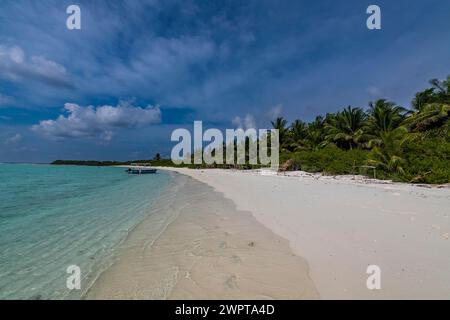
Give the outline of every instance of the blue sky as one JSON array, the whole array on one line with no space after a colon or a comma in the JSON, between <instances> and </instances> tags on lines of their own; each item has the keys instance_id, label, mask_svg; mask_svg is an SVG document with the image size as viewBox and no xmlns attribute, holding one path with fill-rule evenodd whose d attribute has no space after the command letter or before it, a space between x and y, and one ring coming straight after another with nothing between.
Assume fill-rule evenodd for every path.
<instances>
[{"instance_id":1,"label":"blue sky","mask_svg":"<svg viewBox=\"0 0 450 320\"><path fill-rule=\"evenodd\" d=\"M310 120L316 115L336 111L348 105L366 107L369 101L379 98L386 98L408 107L414 92L427 87L430 78L445 78L450 72L450 0L342 1L317 0L313 1L191 1L187 0L69 1L1 0L0 5L0 161L21 161L46 162L58 159L112 159L121 160L153 157L156 151L168 156L173 145L170 141L171 130L181 127L191 128L193 120L203 120L207 126L225 128L256 126L262 128L269 127L272 118L280 114L290 120L298 118ZM380 5L382 14L382 30L371 31L366 28L366 9L371 4ZM66 25L66 7L75 3L81 7L82 30L67 30Z\"/></svg>"}]
</instances>

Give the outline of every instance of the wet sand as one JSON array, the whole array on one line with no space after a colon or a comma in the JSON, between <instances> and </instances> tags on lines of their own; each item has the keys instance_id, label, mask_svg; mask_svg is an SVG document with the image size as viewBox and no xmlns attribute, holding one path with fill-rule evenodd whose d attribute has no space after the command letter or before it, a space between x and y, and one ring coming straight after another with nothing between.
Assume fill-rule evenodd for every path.
<instances>
[{"instance_id":1,"label":"wet sand","mask_svg":"<svg viewBox=\"0 0 450 320\"><path fill-rule=\"evenodd\" d=\"M319 295L309 275L309 268L306 260L293 253L288 242L265 227L253 217L250 212L236 210L235 204L211 187L183 175L177 175L178 185L173 202L166 208L157 211L142 223L132 232L119 250L115 263L102 274L86 295L86 299L317 299Z\"/></svg>"}]
</instances>

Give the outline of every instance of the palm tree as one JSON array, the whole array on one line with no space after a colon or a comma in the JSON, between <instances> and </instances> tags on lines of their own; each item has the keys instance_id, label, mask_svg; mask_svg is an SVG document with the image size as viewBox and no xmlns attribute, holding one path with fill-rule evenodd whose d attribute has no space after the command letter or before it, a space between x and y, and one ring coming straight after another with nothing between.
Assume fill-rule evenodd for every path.
<instances>
[{"instance_id":1,"label":"palm tree","mask_svg":"<svg viewBox=\"0 0 450 320\"><path fill-rule=\"evenodd\" d=\"M403 175L404 171L403 166L405 162L403 158L403 148L404 144L408 139L408 131L404 126L400 126L395 129L390 131L381 132L379 139L372 139L369 144L372 149L369 155L369 159L367 163L388 172Z\"/></svg>"},{"instance_id":2,"label":"palm tree","mask_svg":"<svg viewBox=\"0 0 450 320\"><path fill-rule=\"evenodd\" d=\"M279 117L274 120L276 121L271 121L271 123L274 129L277 129L279 132L279 142L281 148L286 142L287 130L287 128L286 127L288 122L287 121L287 120L282 117Z\"/></svg>"},{"instance_id":3,"label":"palm tree","mask_svg":"<svg viewBox=\"0 0 450 320\"><path fill-rule=\"evenodd\" d=\"M446 103L446 104L450 104L450 75L449 75L446 80L442 80L434 79L431 80L430 83L433 87L436 93L437 98L437 102Z\"/></svg>"},{"instance_id":4,"label":"palm tree","mask_svg":"<svg viewBox=\"0 0 450 320\"><path fill-rule=\"evenodd\" d=\"M306 144L305 139L307 135L307 124L301 120L295 120L290 126L286 144L287 144L287 148L291 151L296 151L301 149L305 149Z\"/></svg>"},{"instance_id":5,"label":"palm tree","mask_svg":"<svg viewBox=\"0 0 450 320\"><path fill-rule=\"evenodd\" d=\"M307 135L307 124L301 120L295 120L291 125L290 130L294 139L298 141L299 140L304 140Z\"/></svg>"},{"instance_id":6,"label":"palm tree","mask_svg":"<svg viewBox=\"0 0 450 320\"><path fill-rule=\"evenodd\" d=\"M364 141L365 137L364 131L363 129L366 124L366 120L367 116L361 108L353 108L349 106L342 111L337 113L334 117L330 116L329 119L325 125L326 133L325 139L329 142L333 142L338 146L345 149L352 149L359 146Z\"/></svg>"},{"instance_id":7,"label":"palm tree","mask_svg":"<svg viewBox=\"0 0 450 320\"><path fill-rule=\"evenodd\" d=\"M420 111L428 104L437 103L450 104L450 74L446 80L441 81L437 79L429 80L432 87L420 92L416 93L415 97L412 102L412 105L415 110Z\"/></svg>"},{"instance_id":8,"label":"palm tree","mask_svg":"<svg viewBox=\"0 0 450 320\"><path fill-rule=\"evenodd\" d=\"M370 102L368 114L369 112L368 125L368 131L375 136L380 136L381 133L385 133L393 130L400 126L405 118L406 109L395 104L384 99L380 99L374 102L376 103Z\"/></svg>"},{"instance_id":9,"label":"palm tree","mask_svg":"<svg viewBox=\"0 0 450 320\"><path fill-rule=\"evenodd\" d=\"M274 120L276 121L271 121L271 123L274 129L278 129L280 131L284 131L286 130L287 120L282 117L279 117Z\"/></svg>"},{"instance_id":10,"label":"palm tree","mask_svg":"<svg viewBox=\"0 0 450 320\"><path fill-rule=\"evenodd\" d=\"M414 110L419 111L427 104L435 102L436 99L434 95L434 88L430 88L423 91L416 93L414 98L412 102L412 106Z\"/></svg>"},{"instance_id":11,"label":"palm tree","mask_svg":"<svg viewBox=\"0 0 450 320\"><path fill-rule=\"evenodd\" d=\"M442 126L449 120L450 116L450 104L434 103L423 106L421 110L415 113L407 119L405 120L405 124L409 126L413 132L420 132L438 128Z\"/></svg>"},{"instance_id":12,"label":"palm tree","mask_svg":"<svg viewBox=\"0 0 450 320\"><path fill-rule=\"evenodd\" d=\"M320 147L322 142L324 141L325 135L325 122L323 117L321 116L317 116L314 121L308 124L307 133L307 140L312 149L316 149Z\"/></svg>"}]
</instances>

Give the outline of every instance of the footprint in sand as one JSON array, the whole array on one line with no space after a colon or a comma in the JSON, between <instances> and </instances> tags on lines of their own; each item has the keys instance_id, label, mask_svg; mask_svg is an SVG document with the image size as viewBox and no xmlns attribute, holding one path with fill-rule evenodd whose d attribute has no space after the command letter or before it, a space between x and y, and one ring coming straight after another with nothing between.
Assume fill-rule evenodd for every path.
<instances>
[{"instance_id":1,"label":"footprint in sand","mask_svg":"<svg viewBox=\"0 0 450 320\"><path fill-rule=\"evenodd\" d=\"M231 276L226 280L225 285L226 285L230 288L232 289L237 288L238 288L237 279L236 275L233 275Z\"/></svg>"},{"instance_id":2,"label":"footprint in sand","mask_svg":"<svg viewBox=\"0 0 450 320\"><path fill-rule=\"evenodd\" d=\"M220 246L220 248L225 249L229 246L228 245L226 241L221 241Z\"/></svg>"},{"instance_id":3,"label":"footprint in sand","mask_svg":"<svg viewBox=\"0 0 450 320\"><path fill-rule=\"evenodd\" d=\"M239 256L235 255L233 255L232 258L233 262L237 264L242 262L242 260Z\"/></svg>"}]
</instances>

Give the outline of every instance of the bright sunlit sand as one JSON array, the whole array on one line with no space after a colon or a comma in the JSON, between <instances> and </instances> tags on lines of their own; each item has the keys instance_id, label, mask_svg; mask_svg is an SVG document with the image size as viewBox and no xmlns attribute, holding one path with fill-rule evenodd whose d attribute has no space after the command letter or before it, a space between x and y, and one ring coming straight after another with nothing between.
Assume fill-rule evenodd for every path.
<instances>
[{"instance_id":1,"label":"bright sunlit sand","mask_svg":"<svg viewBox=\"0 0 450 320\"><path fill-rule=\"evenodd\" d=\"M288 176L264 175L254 172L215 170L168 169L187 175L207 184L235 203L240 211L231 213L219 202L210 202L210 192L203 197L201 207L210 209L202 212L195 209L199 202L185 208L186 218L178 220L157 251L163 253L163 246L170 244L178 250L167 250L165 258L174 262L181 257L167 256L176 251L184 251L183 246L190 247L197 243L193 230L202 230L198 235L209 233L213 240L203 242L208 248L202 247L201 252L209 252L211 256L200 259L201 264L194 264L196 270L213 270L213 265L218 268L212 278L217 281L222 276L221 282L248 288L259 282L243 283L238 271L234 271L235 277L226 277L223 272L227 264L233 265L233 256L238 252L259 263L251 263L245 267L249 274L259 274L264 271L263 279L271 280L280 287L279 297L302 297L284 286L283 278L297 280L312 287L303 275L306 269L301 256L309 265L309 273L321 298L411 298L450 298L450 238L450 191L449 187L429 188L410 185L371 181L349 177L332 178L294 172ZM243 296L230 296L225 291L208 294L197 288L186 274L171 297L222 298ZM366 270L369 265L378 265L381 270L381 290L368 290L366 286L367 277ZM289 246L298 257L284 260L281 251L273 258L274 246L288 250L282 246L275 245L277 241ZM187 220L189 214L201 221L203 227ZM225 230L232 235L233 242L226 242ZM186 253L184 265L195 260ZM276 236L259 226L256 220L276 234ZM216 211L230 219L222 222ZM251 240L257 244L254 248L246 247ZM255 221L251 220L245 212L252 212ZM229 261L225 262L224 252L228 252ZM295 269L293 261L298 261L300 267ZM124 270L133 265L123 263ZM304 297L319 297L313 293ZM277 268L286 271L280 273ZM171 243L169 234L173 236Z\"/></svg>"}]
</instances>

